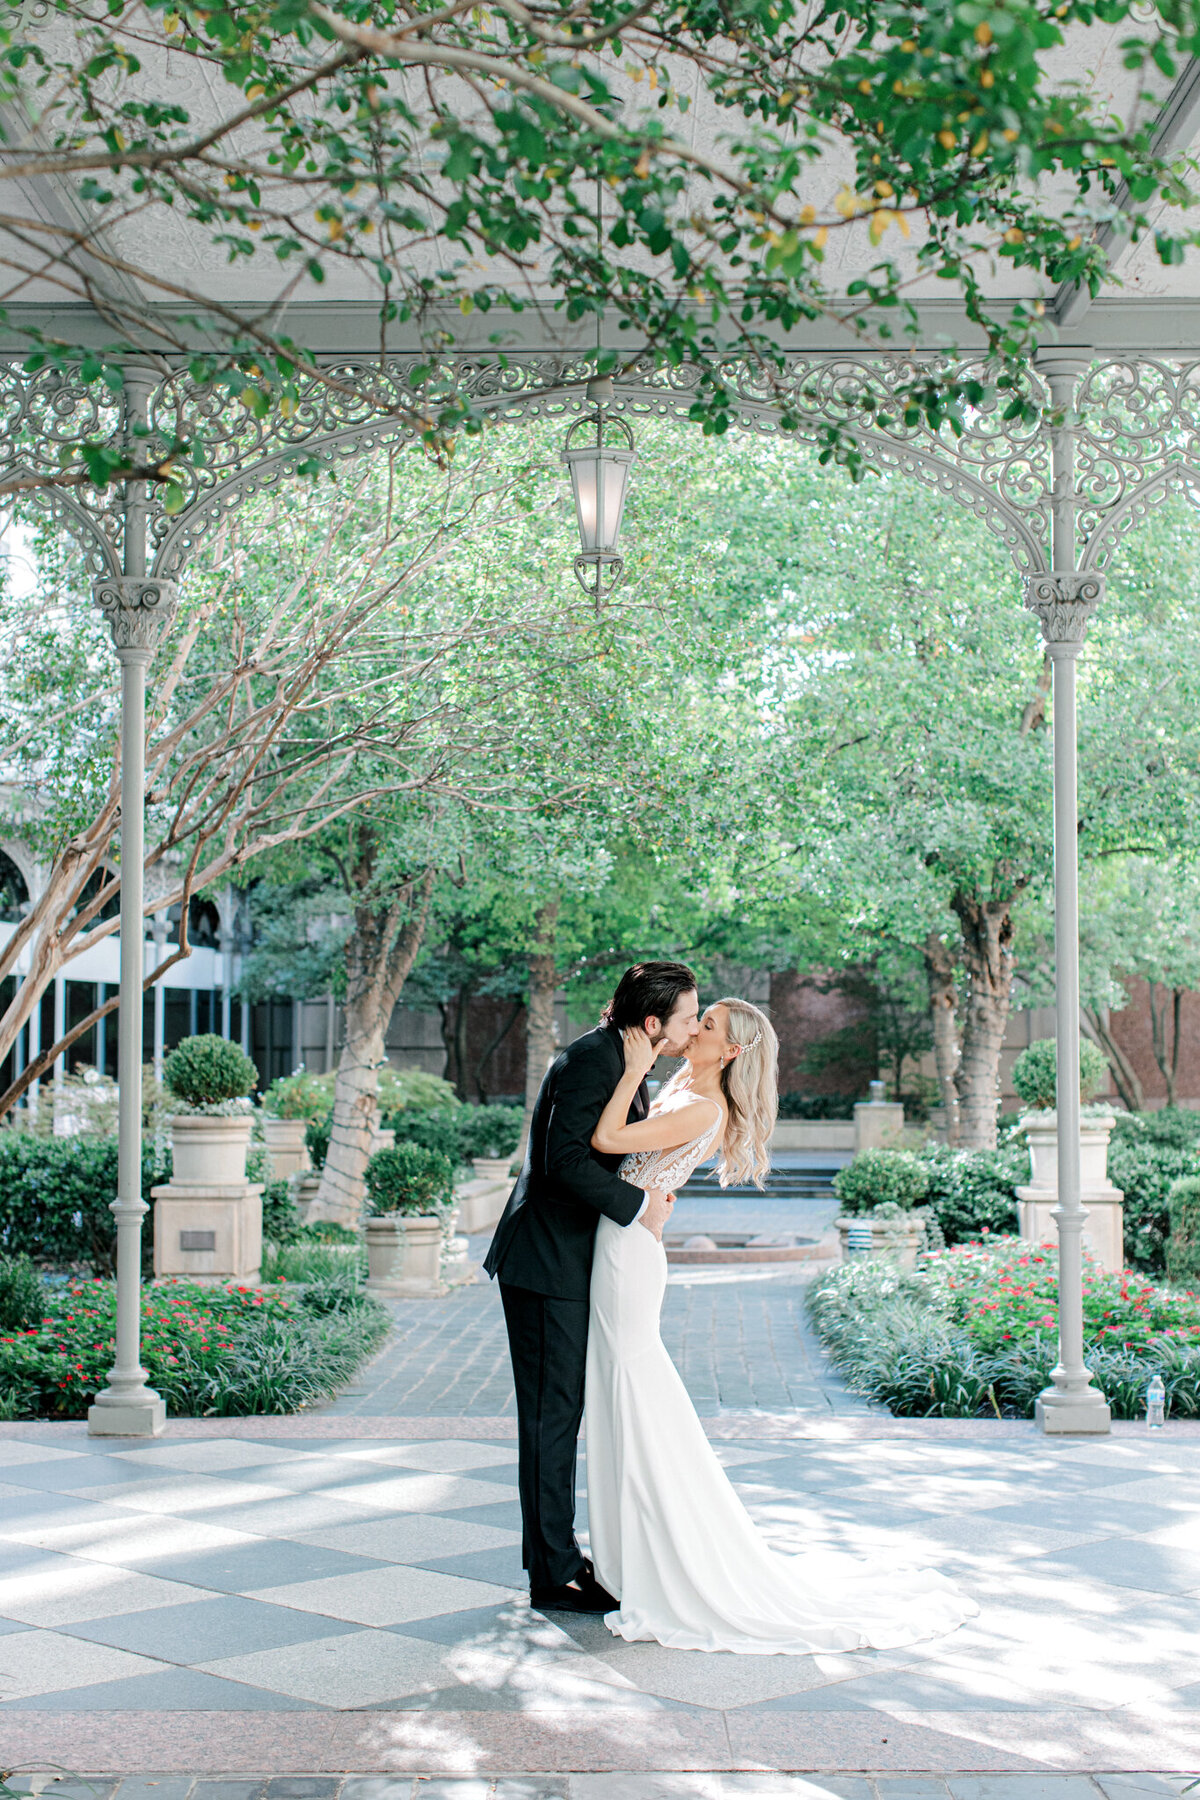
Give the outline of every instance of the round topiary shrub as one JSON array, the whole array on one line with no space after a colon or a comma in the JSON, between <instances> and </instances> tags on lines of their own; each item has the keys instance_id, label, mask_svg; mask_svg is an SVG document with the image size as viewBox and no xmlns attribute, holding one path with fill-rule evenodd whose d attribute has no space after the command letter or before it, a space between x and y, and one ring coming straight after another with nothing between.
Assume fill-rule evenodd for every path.
<instances>
[{"instance_id":1,"label":"round topiary shrub","mask_svg":"<svg viewBox=\"0 0 1200 1800\"><path fill-rule=\"evenodd\" d=\"M456 1116L461 1154L465 1159L510 1157L516 1149L520 1139L523 1114L521 1107L490 1105L490 1106L464 1106Z\"/></svg>"},{"instance_id":2,"label":"round topiary shrub","mask_svg":"<svg viewBox=\"0 0 1200 1800\"><path fill-rule=\"evenodd\" d=\"M171 1098L186 1109L208 1111L247 1097L257 1085L258 1075L256 1065L238 1046L214 1033L184 1038L167 1059L164 1067L163 1080Z\"/></svg>"},{"instance_id":3,"label":"round topiary shrub","mask_svg":"<svg viewBox=\"0 0 1200 1800\"><path fill-rule=\"evenodd\" d=\"M262 1094L262 1110L267 1117L279 1120L322 1121L330 1111L334 1076L317 1076L300 1067L291 1075L275 1079Z\"/></svg>"},{"instance_id":4,"label":"round topiary shrub","mask_svg":"<svg viewBox=\"0 0 1200 1800\"><path fill-rule=\"evenodd\" d=\"M1166 1247L1166 1268L1169 1281L1183 1285L1200 1282L1200 1176L1192 1175L1175 1179L1168 1192L1167 1206L1170 1223L1170 1234Z\"/></svg>"},{"instance_id":5,"label":"round topiary shrub","mask_svg":"<svg viewBox=\"0 0 1200 1800\"><path fill-rule=\"evenodd\" d=\"M929 1187L929 1170L913 1152L891 1149L868 1149L861 1152L833 1178L833 1187L845 1215L857 1215L871 1212L880 1205L893 1205L908 1212L925 1198Z\"/></svg>"},{"instance_id":6,"label":"round topiary shrub","mask_svg":"<svg viewBox=\"0 0 1200 1800\"><path fill-rule=\"evenodd\" d=\"M450 1157L415 1143L405 1142L380 1151L370 1159L366 1170L367 1212L374 1215L400 1214L411 1216L443 1213L453 1204L455 1165Z\"/></svg>"},{"instance_id":7,"label":"round topiary shrub","mask_svg":"<svg viewBox=\"0 0 1200 1800\"><path fill-rule=\"evenodd\" d=\"M1032 1044L1018 1056L1013 1066L1012 1081L1014 1090L1025 1106L1033 1110L1053 1110L1056 1106L1056 1044L1054 1039L1043 1039ZM1108 1064L1101 1050L1087 1038L1080 1042L1080 1101L1084 1105L1096 1096L1106 1084L1108 1076Z\"/></svg>"}]
</instances>

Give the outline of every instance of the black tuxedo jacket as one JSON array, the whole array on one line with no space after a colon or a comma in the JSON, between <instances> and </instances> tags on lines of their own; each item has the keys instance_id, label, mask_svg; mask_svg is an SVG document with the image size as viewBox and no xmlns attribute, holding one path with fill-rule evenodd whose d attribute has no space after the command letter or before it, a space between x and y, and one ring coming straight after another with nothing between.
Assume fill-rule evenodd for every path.
<instances>
[{"instance_id":1,"label":"black tuxedo jacket","mask_svg":"<svg viewBox=\"0 0 1200 1800\"><path fill-rule=\"evenodd\" d=\"M483 1267L507 1284L558 1298L588 1300L595 1234L601 1213L623 1226L633 1223L643 1203L644 1192L616 1176L621 1156L600 1154L591 1148L590 1137L623 1072L624 1060L621 1033L603 1024L566 1047L547 1072L535 1104L524 1165L496 1230ZM631 1122L646 1117L649 1096L643 1081L627 1114Z\"/></svg>"}]
</instances>

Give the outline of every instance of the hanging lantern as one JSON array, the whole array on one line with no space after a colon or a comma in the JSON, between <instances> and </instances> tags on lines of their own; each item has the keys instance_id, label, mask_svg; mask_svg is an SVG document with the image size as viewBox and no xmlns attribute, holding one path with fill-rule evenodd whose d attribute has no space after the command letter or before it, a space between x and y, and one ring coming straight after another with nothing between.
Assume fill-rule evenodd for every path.
<instances>
[{"instance_id":1,"label":"hanging lantern","mask_svg":"<svg viewBox=\"0 0 1200 1800\"><path fill-rule=\"evenodd\" d=\"M636 456L633 434L623 419L608 417L606 407L613 395L611 379L599 378L588 382L587 399L597 403L597 412L575 421L568 431L561 455L570 472L582 549L573 566L582 588L597 601L613 593L621 578L624 564L618 550L621 523L631 466Z\"/></svg>"}]
</instances>

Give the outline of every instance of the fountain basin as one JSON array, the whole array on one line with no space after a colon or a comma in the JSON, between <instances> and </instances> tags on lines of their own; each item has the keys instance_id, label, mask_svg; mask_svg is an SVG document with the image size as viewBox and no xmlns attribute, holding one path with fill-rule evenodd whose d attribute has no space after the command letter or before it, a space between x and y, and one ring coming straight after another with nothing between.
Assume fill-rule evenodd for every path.
<instances>
[{"instance_id":1,"label":"fountain basin","mask_svg":"<svg viewBox=\"0 0 1200 1800\"><path fill-rule=\"evenodd\" d=\"M804 1261L817 1255L820 1247L818 1240L793 1233L759 1234L714 1231L710 1233L666 1234L663 1241L669 1265L786 1263Z\"/></svg>"}]
</instances>

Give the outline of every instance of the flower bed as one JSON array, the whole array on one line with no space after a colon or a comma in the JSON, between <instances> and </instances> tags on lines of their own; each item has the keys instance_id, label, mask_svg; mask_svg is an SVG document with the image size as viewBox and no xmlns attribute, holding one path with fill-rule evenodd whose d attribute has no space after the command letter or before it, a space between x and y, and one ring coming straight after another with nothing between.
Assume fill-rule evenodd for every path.
<instances>
[{"instance_id":1,"label":"flower bed","mask_svg":"<svg viewBox=\"0 0 1200 1800\"><path fill-rule=\"evenodd\" d=\"M142 1359L152 1385L162 1394L172 1415L223 1416L294 1412L329 1398L380 1340L388 1328L388 1314L347 1275L291 1288L205 1287L177 1280L142 1290ZM115 1356L115 1283L98 1278L49 1290L49 1303L41 1323L0 1336L0 1411L9 1418L81 1418L106 1380Z\"/></svg>"},{"instance_id":2,"label":"flower bed","mask_svg":"<svg viewBox=\"0 0 1200 1800\"><path fill-rule=\"evenodd\" d=\"M811 1287L808 1298L809 1314L834 1363L853 1390L886 1405L898 1416L1028 1416L1056 1361L1057 1254L1052 1249L1004 1237L987 1244L963 1246L925 1257L917 1271L905 1274L883 1260L844 1263ZM1087 1361L1118 1418L1143 1417L1145 1388L1154 1372L1163 1376L1169 1414L1200 1417L1200 1295L1161 1287L1134 1274L1111 1275L1085 1257L1084 1329Z\"/></svg>"}]
</instances>

